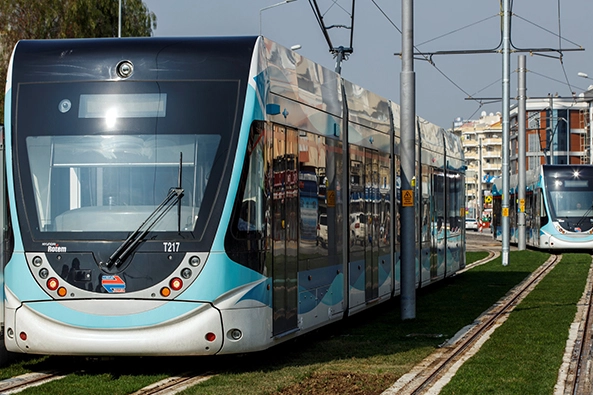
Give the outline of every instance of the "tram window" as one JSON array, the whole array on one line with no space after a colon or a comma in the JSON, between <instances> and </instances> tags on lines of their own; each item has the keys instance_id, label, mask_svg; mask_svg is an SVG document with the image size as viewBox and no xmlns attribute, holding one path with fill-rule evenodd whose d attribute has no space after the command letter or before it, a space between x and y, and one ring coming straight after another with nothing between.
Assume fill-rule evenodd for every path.
<instances>
[{"instance_id":1,"label":"tram window","mask_svg":"<svg viewBox=\"0 0 593 395\"><path fill-rule=\"evenodd\" d=\"M170 210L154 226L153 231L176 231L181 218L181 230L192 230L195 226L221 136L209 135L171 135L164 136L144 135L78 136L51 136L27 137L27 150L34 194L30 206L35 207L40 232L84 232L134 231L155 210L167 195L170 189L177 186L181 166L183 194L180 211Z\"/></svg>"},{"instance_id":2,"label":"tram window","mask_svg":"<svg viewBox=\"0 0 593 395\"><path fill-rule=\"evenodd\" d=\"M244 185L243 194L240 205L239 214L236 225L238 232L259 232L263 231L264 223L264 191L262 187L262 182L264 178L264 154L263 139L259 138L262 131L256 128L253 128L250 138L245 161L247 169L247 173Z\"/></svg>"},{"instance_id":3,"label":"tram window","mask_svg":"<svg viewBox=\"0 0 593 395\"><path fill-rule=\"evenodd\" d=\"M265 155L264 148L265 143L263 123L257 122L252 125L242 172L230 224L225 239L225 248L230 258L236 262L260 273L264 271L266 247L264 241L266 236L269 232L269 227L266 222L266 211L267 203L264 188L267 180L264 159Z\"/></svg>"}]
</instances>

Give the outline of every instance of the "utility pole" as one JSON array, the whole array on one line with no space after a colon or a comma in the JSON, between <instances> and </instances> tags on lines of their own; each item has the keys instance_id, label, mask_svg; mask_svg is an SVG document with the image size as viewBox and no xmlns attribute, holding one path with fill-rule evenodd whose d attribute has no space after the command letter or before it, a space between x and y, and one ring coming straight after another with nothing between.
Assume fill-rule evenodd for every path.
<instances>
[{"instance_id":1,"label":"utility pole","mask_svg":"<svg viewBox=\"0 0 593 395\"><path fill-rule=\"evenodd\" d=\"M518 250L522 251L526 249L526 225L525 208L526 186L526 55L519 55L518 60L518 146L518 195L519 201L518 224Z\"/></svg>"},{"instance_id":2,"label":"utility pole","mask_svg":"<svg viewBox=\"0 0 593 395\"><path fill-rule=\"evenodd\" d=\"M478 152L479 156L478 169L478 177L477 192L478 210L476 219L480 222L482 218L483 206L482 177L483 170L482 167L483 158L482 147L482 135L478 139Z\"/></svg>"},{"instance_id":3,"label":"utility pole","mask_svg":"<svg viewBox=\"0 0 593 395\"><path fill-rule=\"evenodd\" d=\"M503 47L502 51L503 55L502 70L503 77L502 88L502 114L503 118L502 123L502 196L502 265L506 267L509 263L510 235L509 200L510 185L509 178L509 153L510 125L509 121L510 113L510 34L510 0L503 0Z\"/></svg>"},{"instance_id":4,"label":"utility pole","mask_svg":"<svg viewBox=\"0 0 593 395\"><path fill-rule=\"evenodd\" d=\"M503 28L501 34L502 49L499 47L489 49L455 50L448 50L432 52L418 52L414 53L430 63L434 64L433 59L435 55L458 55L462 54L469 55L490 53L494 54L498 54L502 52L503 58L502 72L503 76L502 89L502 98L503 106L502 111L503 119L502 123L503 131L502 182L503 193L502 198L502 265L507 266L509 262L510 227L509 212L509 184L509 153L510 127L509 123L510 99L509 93L510 87L510 54L512 45L510 41L510 20L511 16L510 7L510 0L503 0L503 9L501 15ZM562 59L562 53L570 51L584 51L584 47L574 48L517 48L513 46L512 51L516 53L524 53L537 54L545 52L555 52L559 54L558 59ZM404 53L402 49L402 53L395 53L396 56L404 57ZM472 97L471 100L478 100L478 98ZM554 58L554 56L544 55L548 57ZM488 100L494 100L492 97Z\"/></svg>"},{"instance_id":5,"label":"utility pole","mask_svg":"<svg viewBox=\"0 0 593 395\"><path fill-rule=\"evenodd\" d=\"M406 230L401 233L401 320L416 318L415 271L415 234L413 230L415 226L414 199L414 192L412 188L412 182L415 172L415 78L413 63L413 0L402 0L402 71L400 75L400 86L401 116L400 120L401 140L401 202L400 211L401 229Z\"/></svg>"}]
</instances>

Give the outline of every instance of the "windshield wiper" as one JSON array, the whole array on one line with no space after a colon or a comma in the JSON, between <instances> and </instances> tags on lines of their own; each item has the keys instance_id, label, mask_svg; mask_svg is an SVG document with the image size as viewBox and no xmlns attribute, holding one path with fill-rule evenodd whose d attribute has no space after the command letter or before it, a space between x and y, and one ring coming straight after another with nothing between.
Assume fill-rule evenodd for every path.
<instances>
[{"instance_id":1,"label":"windshield wiper","mask_svg":"<svg viewBox=\"0 0 593 395\"><path fill-rule=\"evenodd\" d=\"M180 201L184 191L182 188L171 188L163 201L147 218L115 251L104 265L109 268L114 264L116 268L123 263L129 254L143 241L145 237L158 221L162 218Z\"/></svg>"},{"instance_id":2,"label":"windshield wiper","mask_svg":"<svg viewBox=\"0 0 593 395\"><path fill-rule=\"evenodd\" d=\"M581 222L587 217L588 217L593 209L593 203L579 220L576 224L575 226L580 226Z\"/></svg>"},{"instance_id":3,"label":"windshield wiper","mask_svg":"<svg viewBox=\"0 0 593 395\"><path fill-rule=\"evenodd\" d=\"M104 265L109 268L113 265L118 268L126 259L131 252L141 243L152 228L176 205L178 205L177 222L178 232L180 235L181 211L181 201L184 191L182 188L182 166L183 162L182 155L180 151L180 159L178 173L178 187L170 188L168 194L161 203L146 219L116 250Z\"/></svg>"}]
</instances>

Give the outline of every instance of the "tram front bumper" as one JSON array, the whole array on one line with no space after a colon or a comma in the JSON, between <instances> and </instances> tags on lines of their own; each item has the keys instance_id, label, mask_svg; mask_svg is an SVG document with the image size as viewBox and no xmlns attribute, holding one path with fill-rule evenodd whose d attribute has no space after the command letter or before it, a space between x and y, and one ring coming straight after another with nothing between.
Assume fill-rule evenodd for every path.
<instances>
[{"instance_id":1,"label":"tram front bumper","mask_svg":"<svg viewBox=\"0 0 593 395\"><path fill-rule=\"evenodd\" d=\"M217 353L223 345L223 332L220 312L207 303L124 300L96 300L57 302L35 302L23 304L15 310L6 309L5 342L7 350L12 352L55 355L122 356L209 355ZM129 314L125 313L124 303L131 307ZM171 311L176 313L161 316L161 311ZM104 312L119 311L117 315L109 315ZM139 314L139 304L142 310Z\"/></svg>"}]
</instances>

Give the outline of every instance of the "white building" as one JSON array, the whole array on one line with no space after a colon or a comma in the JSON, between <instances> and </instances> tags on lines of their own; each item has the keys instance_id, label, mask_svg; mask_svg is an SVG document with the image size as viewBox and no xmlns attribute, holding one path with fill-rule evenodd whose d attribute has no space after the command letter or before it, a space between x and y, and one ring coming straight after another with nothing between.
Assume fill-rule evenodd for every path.
<instances>
[{"instance_id":1,"label":"white building","mask_svg":"<svg viewBox=\"0 0 593 395\"><path fill-rule=\"evenodd\" d=\"M502 115L498 111L496 114L483 112L479 119L465 121L457 120L454 125L455 133L459 134L462 140L467 168L465 185L466 189L466 207L468 211L467 217L477 217L485 209L490 209L489 196L493 179L501 176L502 160ZM478 211L481 202L483 208Z\"/></svg>"}]
</instances>

